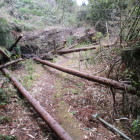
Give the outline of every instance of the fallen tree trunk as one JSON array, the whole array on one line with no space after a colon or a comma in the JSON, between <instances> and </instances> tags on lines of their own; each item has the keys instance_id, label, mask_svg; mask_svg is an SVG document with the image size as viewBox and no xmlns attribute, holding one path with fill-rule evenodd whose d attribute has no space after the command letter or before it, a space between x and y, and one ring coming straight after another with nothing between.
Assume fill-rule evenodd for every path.
<instances>
[{"instance_id":1,"label":"fallen tree trunk","mask_svg":"<svg viewBox=\"0 0 140 140\"><path fill-rule=\"evenodd\" d=\"M43 64L51 67L61 71L65 72L69 74L75 75L75 76L86 79L90 81L101 83L101 84L113 87L117 89L124 90L122 91L127 91L135 95L136 95L137 92L135 88L129 85L122 83L119 82L114 80L102 77L95 76L84 73L74 70L62 67L55 64L51 63L47 61L42 60L38 58L35 58L34 60Z\"/></svg>"},{"instance_id":2,"label":"fallen tree trunk","mask_svg":"<svg viewBox=\"0 0 140 140\"><path fill-rule=\"evenodd\" d=\"M66 54L76 52L89 50L96 49L95 45L94 47L88 47L82 48L70 49L57 51L57 53L61 55L62 54Z\"/></svg>"},{"instance_id":3,"label":"fallen tree trunk","mask_svg":"<svg viewBox=\"0 0 140 140\"><path fill-rule=\"evenodd\" d=\"M14 76L12 76L6 68L3 68L2 71L6 76L7 74L9 78L13 83L14 85L25 98L26 96L26 98L28 101L36 111L41 117L50 127L59 137L62 140L73 140L65 131L55 120L51 117L47 111L43 109L43 108L36 99L34 99L28 91L18 82Z\"/></svg>"},{"instance_id":4,"label":"fallen tree trunk","mask_svg":"<svg viewBox=\"0 0 140 140\"><path fill-rule=\"evenodd\" d=\"M62 54L66 54L74 52L85 51L95 49L101 46L99 45L93 45L95 46L81 48L72 49L62 50L56 52L61 55ZM112 45L114 45L114 42L113 44L108 44L102 46L104 47L108 47Z\"/></svg>"},{"instance_id":5,"label":"fallen tree trunk","mask_svg":"<svg viewBox=\"0 0 140 140\"><path fill-rule=\"evenodd\" d=\"M14 61L12 61L2 65L0 65L0 69L4 68L10 65L15 64L21 61L24 61L22 60L24 59L20 58Z\"/></svg>"}]
</instances>

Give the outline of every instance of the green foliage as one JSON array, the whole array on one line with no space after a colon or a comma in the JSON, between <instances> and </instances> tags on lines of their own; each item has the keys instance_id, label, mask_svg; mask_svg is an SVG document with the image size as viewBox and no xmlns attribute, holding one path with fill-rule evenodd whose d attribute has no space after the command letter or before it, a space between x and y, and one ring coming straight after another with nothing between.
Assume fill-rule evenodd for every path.
<instances>
[{"instance_id":1,"label":"green foliage","mask_svg":"<svg viewBox=\"0 0 140 140\"><path fill-rule=\"evenodd\" d=\"M4 2L0 2L0 8L1 8L6 4Z\"/></svg>"},{"instance_id":2,"label":"green foliage","mask_svg":"<svg viewBox=\"0 0 140 140\"><path fill-rule=\"evenodd\" d=\"M4 124L12 121L12 118L8 116L0 116L0 124Z\"/></svg>"},{"instance_id":3,"label":"green foliage","mask_svg":"<svg viewBox=\"0 0 140 140\"><path fill-rule=\"evenodd\" d=\"M88 12L86 9L83 9L77 12L77 20L80 21L86 21L87 20Z\"/></svg>"},{"instance_id":4,"label":"green foliage","mask_svg":"<svg viewBox=\"0 0 140 140\"><path fill-rule=\"evenodd\" d=\"M23 81L23 85L27 88L31 88L33 84L33 82L38 76L38 74L36 74L33 60L29 60L24 63L26 71L27 72L26 75L25 75L22 77Z\"/></svg>"},{"instance_id":5,"label":"green foliage","mask_svg":"<svg viewBox=\"0 0 140 140\"><path fill-rule=\"evenodd\" d=\"M99 41L103 36L104 35L100 32L95 33L97 34L92 38L92 40Z\"/></svg>"},{"instance_id":6,"label":"green foliage","mask_svg":"<svg viewBox=\"0 0 140 140\"><path fill-rule=\"evenodd\" d=\"M0 18L0 46L3 46L8 48L13 44L14 40L10 32L10 27L6 19L4 18Z\"/></svg>"},{"instance_id":7,"label":"green foliage","mask_svg":"<svg viewBox=\"0 0 140 140\"><path fill-rule=\"evenodd\" d=\"M5 0L5 4L2 8L6 11L3 13L7 13L9 14L11 18L10 19L8 15L6 19L12 23L13 22L20 26L24 30L28 30L35 29L39 28L46 27L46 25L55 25L59 24L72 25L76 23L75 18L76 20L76 3L71 0L57 0L59 1L54 0L50 1L44 0L37 1L39 0ZM7 8L7 4L9 7L11 8Z\"/></svg>"},{"instance_id":8,"label":"green foliage","mask_svg":"<svg viewBox=\"0 0 140 140\"><path fill-rule=\"evenodd\" d=\"M111 20L111 14L115 8L117 6L114 4L118 4L117 3L113 1L115 0L109 0L103 1L105 0L101 0L93 1L95 0L90 0L89 3L89 13L88 17L89 17L93 24L97 24L95 23L99 21L104 21Z\"/></svg>"},{"instance_id":9,"label":"green foliage","mask_svg":"<svg viewBox=\"0 0 140 140\"><path fill-rule=\"evenodd\" d=\"M0 105L6 105L8 103L9 97L5 91L5 90L1 88L0 91Z\"/></svg>"},{"instance_id":10,"label":"green foliage","mask_svg":"<svg viewBox=\"0 0 140 140\"><path fill-rule=\"evenodd\" d=\"M122 60L124 64L125 64L127 68L123 76L128 78L131 82L134 87L139 91L140 91L140 70L139 72L140 66L140 47L138 46L133 46L135 47L130 47L123 50L122 55Z\"/></svg>"},{"instance_id":11,"label":"green foliage","mask_svg":"<svg viewBox=\"0 0 140 140\"><path fill-rule=\"evenodd\" d=\"M72 45L74 41L74 37L73 36L69 36L69 38L68 36L66 40L69 45Z\"/></svg>"},{"instance_id":12,"label":"green foliage","mask_svg":"<svg viewBox=\"0 0 140 140\"><path fill-rule=\"evenodd\" d=\"M139 117L135 120L134 121L132 124L132 132L140 134L140 116L137 116Z\"/></svg>"},{"instance_id":13,"label":"green foliage","mask_svg":"<svg viewBox=\"0 0 140 140\"><path fill-rule=\"evenodd\" d=\"M14 136L11 136L1 135L0 133L0 140L16 140L18 139Z\"/></svg>"},{"instance_id":14,"label":"green foliage","mask_svg":"<svg viewBox=\"0 0 140 140\"><path fill-rule=\"evenodd\" d=\"M129 9L129 11L125 14L129 15L129 18L126 18L126 20L124 24L123 23L122 34L123 40L128 41L132 41L140 37L140 30L139 32L140 26L139 27L140 23L140 19L139 21L140 13L140 8L139 4L140 6L140 1L138 2L132 3L131 5L131 9ZM126 26L127 23L127 28Z\"/></svg>"},{"instance_id":15,"label":"green foliage","mask_svg":"<svg viewBox=\"0 0 140 140\"><path fill-rule=\"evenodd\" d=\"M31 4L32 2L32 0L22 0L20 1L26 4Z\"/></svg>"},{"instance_id":16,"label":"green foliage","mask_svg":"<svg viewBox=\"0 0 140 140\"><path fill-rule=\"evenodd\" d=\"M21 8L20 7L19 12L21 12L23 14L29 14L30 13L30 9L29 9L25 7Z\"/></svg>"},{"instance_id":17,"label":"green foliage","mask_svg":"<svg viewBox=\"0 0 140 140\"><path fill-rule=\"evenodd\" d=\"M74 24L76 19L76 15L75 10L76 12L75 8L75 4L74 1L70 0L56 0L58 4L57 9L57 10L59 14L60 15L58 15L62 24L69 23L70 25Z\"/></svg>"}]
</instances>

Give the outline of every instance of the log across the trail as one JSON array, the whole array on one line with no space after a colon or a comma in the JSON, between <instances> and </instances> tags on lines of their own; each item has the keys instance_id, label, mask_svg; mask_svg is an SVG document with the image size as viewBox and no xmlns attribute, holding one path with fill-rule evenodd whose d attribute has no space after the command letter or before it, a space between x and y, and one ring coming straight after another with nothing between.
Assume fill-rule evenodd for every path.
<instances>
[{"instance_id":1,"label":"log across the trail","mask_svg":"<svg viewBox=\"0 0 140 140\"><path fill-rule=\"evenodd\" d=\"M66 54L76 52L89 50L96 49L95 45L94 47L87 47L83 48L69 49L57 51L57 55L58 54L62 55L60 54Z\"/></svg>"},{"instance_id":2,"label":"log across the trail","mask_svg":"<svg viewBox=\"0 0 140 140\"><path fill-rule=\"evenodd\" d=\"M23 59L21 58L18 59L13 61L10 61L10 62L0 65L0 69L4 68L10 65L15 64L21 61L23 61Z\"/></svg>"},{"instance_id":3,"label":"log across the trail","mask_svg":"<svg viewBox=\"0 0 140 140\"><path fill-rule=\"evenodd\" d=\"M74 75L78 77L86 79L90 81L101 83L101 84L113 87L117 89L119 89L123 91L126 91L134 95L138 94L137 93L136 89L135 88L131 86L117 81L110 79L102 77L96 76L91 75L84 73L74 70L59 66L50 62L42 60L38 58L34 58L34 60L48 66L56 69L67 73L70 74Z\"/></svg>"},{"instance_id":4,"label":"log across the trail","mask_svg":"<svg viewBox=\"0 0 140 140\"><path fill-rule=\"evenodd\" d=\"M69 49L57 51L57 54L61 54L59 55L71 53L75 52L84 51L95 49L101 46L99 45L93 45L95 46L81 48ZM115 45L113 44L107 44L102 46L107 47L108 47L112 45Z\"/></svg>"},{"instance_id":5,"label":"log across the trail","mask_svg":"<svg viewBox=\"0 0 140 140\"><path fill-rule=\"evenodd\" d=\"M34 99L31 95L19 82L20 81L17 81L15 77L11 75L9 71L5 68L3 68L2 71L5 75L8 75L8 78L12 81L14 85L18 90L27 100L32 106L41 117L46 123L46 124L50 126L50 127L57 135L61 140L73 140L65 130L50 116L48 112L44 109L43 108L36 99Z\"/></svg>"}]
</instances>

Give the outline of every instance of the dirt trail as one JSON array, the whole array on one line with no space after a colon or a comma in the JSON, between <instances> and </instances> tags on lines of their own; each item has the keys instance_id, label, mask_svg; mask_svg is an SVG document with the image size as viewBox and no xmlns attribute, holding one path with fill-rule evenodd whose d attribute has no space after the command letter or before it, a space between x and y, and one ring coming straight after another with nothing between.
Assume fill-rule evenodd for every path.
<instances>
[{"instance_id":1,"label":"dirt trail","mask_svg":"<svg viewBox=\"0 0 140 140\"><path fill-rule=\"evenodd\" d=\"M62 81L63 80L59 73L56 73L56 71L51 69L51 70L45 67L43 68L41 68L40 71L42 76L37 80L36 81L33 88L31 90L32 95L37 99L40 103L60 124L74 139L79 140L83 139L83 133L86 133L83 131L79 129L81 129L80 124L77 120L73 118L72 114L69 111L68 113L69 107L62 99L60 102L59 97L63 96L61 92L63 87L62 86L60 81Z\"/></svg>"},{"instance_id":2,"label":"dirt trail","mask_svg":"<svg viewBox=\"0 0 140 140\"><path fill-rule=\"evenodd\" d=\"M29 90L32 94L40 103L62 126L74 139L75 140L94 140L92 139L101 140L110 140L108 139L118 140L119 138L115 135L106 129L100 124L94 123L91 120L91 115L96 113L99 109L99 112L104 111L104 114L109 114L105 116L109 116L110 113L106 111L108 110L104 110L105 106L106 99L108 99L110 105L111 97L107 95L106 96L107 89L102 86L98 86L98 84L96 83L89 82L80 78L75 77L67 74L45 66L40 65L37 71L41 74L40 75L35 82L33 88ZM59 56L55 61L56 64L74 69L79 70L79 61L75 57L78 57L76 53L74 57L73 54L71 55L67 55L67 57L63 56ZM86 67L84 63L80 68L81 71L91 72L92 73L91 69L92 67L87 69L87 65ZM110 121L112 121L108 118L106 118ZM100 104L99 108L97 106Z\"/></svg>"},{"instance_id":3,"label":"dirt trail","mask_svg":"<svg viewBox=\"0 0 140 140\"><path fill-rule=\"evenodd\" d=\"M91 121L91 115L96 113L100 113L103 118L109 122L113 124L113 109L112 96L110 96L108 88L104 87L104 86L97 83L90 82L86 80L79 78L73 76L45 66L36 63L32 61L20 62L24 63L25 67L20 68L20 69L13 72L13 73L21 82L27 89L31 93L34 98L38 100L43 107L49 112L51 116L55 118L64 129L72 136L74 140L119 140L120 138L115 135L107 129L100 123L96 121ZM58 56L54 61L56 64L73 69L82 71L94 74L98 69L97 64L93 71L93 66L90 62L86 64L86 62L80 62L81 56L85 56L85 52L80 54L78 53L71 54L64 56ZM28 139L51 140L51 139L55 140L59 138L52 137L52 134L48 128L43 125L44 131L40 128L34 133L29 133L27 138L23 137L24 140ZM26 121L30 119L30 124L33 124L30 127L31 131L36 125L36 117L31 118L21 112L19 112L22 121L24 115L26 117ZM24 123L24 129L27 130L28 128L28 124ZM91 55L95 53L94 51L89 51ZM20 140L22 138L15 133L12 133L19 137ZM42 124L41 119L40 122L38 123ZM19 126L19 128L23 126Z\"/></svg>"}]
</instances>

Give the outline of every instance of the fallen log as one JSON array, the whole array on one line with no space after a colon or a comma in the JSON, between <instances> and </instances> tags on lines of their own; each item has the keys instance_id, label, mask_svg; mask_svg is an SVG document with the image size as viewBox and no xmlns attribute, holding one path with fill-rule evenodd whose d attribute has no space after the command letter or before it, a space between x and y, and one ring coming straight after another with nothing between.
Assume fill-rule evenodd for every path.
<instances>
[{"instance_id":1,"label":"fallen log","mask_svg":"<svg viewBox=\"0 0 140 140\"><path fill-rule=\"evenodd\" d=\"M95 46L81 48L71 49L69 49L57 51L57 54L63 55L61 54L66 54L74 52L85 51L95 49L101 46L99 45L93 45ZM112 45L114 45L114 43L110 43L112 44L106 44L102 46L104 47L108 47Z\"/></svg>"},{"instance_id":2,"label":"fallen log","mask_svg":"<svg viewBox=\"0 0 140 140\"><path fill-rule=\"evenodd\" d=\"M57 55L58 54L62 55L60 54L66 54L76 52L89 50L96 49L95 45L94 47L88 47L82 48L70 49L57 51Z\"/></svg>"},{"instance_id":3,"label":"fallen log","mask_svg":"<svg viewBox=\"0 0 140 140\"><path fill-rule=\"evenodd\" d=\"M101 83L101 84L113 87L117 89L119 89L123 91L126 91L134 95L138 94L137 93L136 89L133 87L129 85L122 83L119 82L114 80L102 77L96 76L91 75L84 73L74 70L59 66L55 64L51 63L47 61L42 60L38 58L34 58L34 60L48 66L56 69L67 73L70 74L74 75L78 77L86 79L90 81Z\"/></svg>"},{"instance_id":4,"label":"fallen log","mask_svg":"<svg viewBox=\"0 0 140 140\"><path fill-rule=\"evenodd\" d=\"M43 108L36 99L34 99L28 91L18 82L14 76L12 76L6 68L3 68L2 71L5 75L8 75L8 78L12 81L14 85L23 96L25 97L35 110L41 117L50 127L58 136L61 140L73 140L57 122L51 117L47 111L43 109Z\"/></svg>"},{"instance_id":5,"label":"fallen log","mask_svg":"<svg viewBox=\"0 0 140 140\"><path fill-rule=\"evenodd\" d=\"M21 39L23 35L20 35L16 41L9 49L9 51L11 51L15 48L13 47L17 47L16 46Z\"/></svg>"},{"instance_id":6,"label":"fallen log","mask_svg":"<svg viewBox=\"0 0 140 140\"><path fill-rule=\"evenodd\" d=\"M12 61L2 65L0 65L0 69L4 68L10 65L15 64L21 61L24 61L22 60L24 59L20 58L14 61Z\"/></svg>"}]
</instances>

